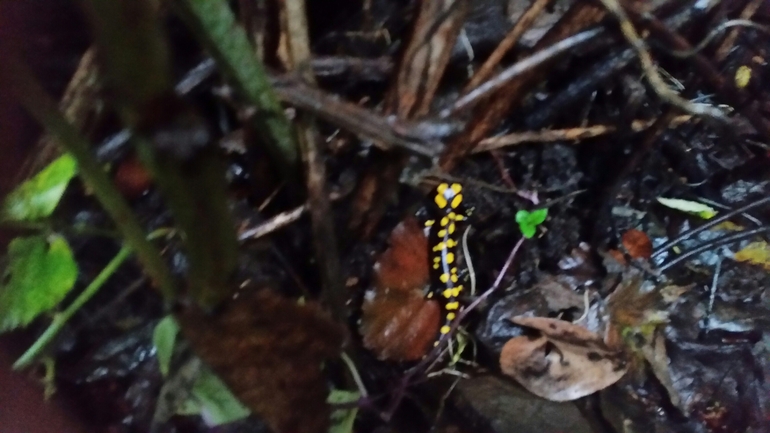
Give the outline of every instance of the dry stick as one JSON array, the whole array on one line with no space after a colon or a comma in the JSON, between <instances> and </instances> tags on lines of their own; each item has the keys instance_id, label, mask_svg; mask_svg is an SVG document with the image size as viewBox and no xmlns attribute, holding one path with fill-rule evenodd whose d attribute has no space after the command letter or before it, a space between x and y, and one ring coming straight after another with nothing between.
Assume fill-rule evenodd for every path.
<instances>
[{"instance_id":1,"label":"dry stick","mask_svg":"<svg viewBox=\"0 0 770 433\"><path fill-rule=\"evenodd\" d=\"M710 32L706 37L702 39L700 43L694 47L688 50L679 50L669 51L669 54L678 58L687 58L696 54L705 48L711 41L728 28L737 26L754 28L770 35L770 26L762 25L749 20L739 19L735 19L722 23Z\"/></svg>"},{"instance_id":2,"label":"dry stick","mask_svg":"<svg viewBox=\"0 0 770 433\"><path fill-rule=\"evenodd\" d=\"M303 205L289 211L283 212L273 217L261 224L253 228L242 231L238 236L238 240L242 242L248 240L256 240L291 224L299 219L307 209L307 205Z\"/></svg>"},{"instance_id":3,"label":"dry stick","mask_svg":"<svg viewBox=\"0 0 770 433\"><path fill-rule=\"evenodd\" d=\"M558 141L574 141L606 135L615 132L618 128L614 125L594 125L586 127L549 130L518 132L495 137L492 137L482 140L476 148L474 148L473 153L478 153L515 145L527 143L550 143ZM640 132L652 126L655 120L637 120L632 121L631 129L635 132ZM692 115L679 115L668 126L670 129L692 120Z\"/></svg>"},{"instance_id":4,"label":"dry stick","mask_svg":"<svg viewBox=\"0 0 770 433\"><path fill-rule=\"evenodd\" d=\"M391 150L395 147L401 147L413 153L429 157L435 157L436 150L428 144L439 143L460 127L456 122L423 120L414 122L401 119L389 118L353 103L342 100L339 96L331 94L298 80L291 73L282 76L271 75L270 80L276 95L281 101L302 110L307 111L332 124L347 130L364 139L372 140L375 145L387 151ZM185 74L176 86L175 91L181 95L187 94L216 72L216 64L212 58L203 61ZM385 60L377 59L378 63L387 64ZM377 67L363 64L363 68Z\"/></svg>"},{"instance_id":5,"label":"dry stick","mask_svg":"<svg viewBox=\"0 0 770 433\"><path fill-rule=\"evenodd\" d=\"M714 88L719 95L728 101L733 107L737 108L739 113L749 121L754 128L766 137L770 137L770 123L761 114L758 102L746 106L744 99L741 95L737 94L731 86L726 85L725 80L718 69L703 55L699 53L693 56L692 61L700 76ZM637 22L644 21L648 28L655 35L678 49L683 50L689 49L691 45L686 39L652 16L644 16L631 10Z\"/></svg>"},{"instance_id":6,"label":"dry stick","mask_svg":"<svg viewBox=\"0 0 770 433\"><path fill-rule=\"evenodd\" d=\"M498 65L502 58L513 48L525 31L529 29L534 21L552 0L535 0L533 4L525 11L513 27L471 79L460 94L466 94L477 87L491 76L494 68Z\"/></svg>"},{"instance_id":7,"label":"dry stick","mask_svg":"<svg viewBox=\"0 0 770 433\"><path fill-rule=\"evenodd\" d=\"M441 111L439 117L446 118L450 117L456 113L471 107L515 78L569 51L577 48L590 41L604 31L600 28L581 32L560 41L516 63L457 100L452 106Z\"/></svg>"},{"instance_id":8,"label":"dry stick","mask_svg":"<svg viewBox=\"0 0 770 433\"><path fill-rule=\"evenodd\" d=\"M306 167L306 183L308 195L308 208L310 212L315 254L319 265L323 290L322 295L335 318L343 323L347 317L340 261L337 247L338 243L331 218L331 208L327 192L325 165L320 155L319 144L319 135L314 117L308 113L301 113L297 120L299 133L298 137L303 161ZM293 70L298 70L305 81L313 83L314 79L309 64L311 58L310 53L305 4L305 0L285 0L284 4L286 15L286 27Z\"/></svg>"},{"instance_id":9,"label":"dry stick","mask_svg":"<svg viewBox=\"0 0 770 433\"><path fill-rule=\"evenodd\" d=\"M690 250L657 268L657 272L661 273L670 268L693 256L701 253L710 249L740 241L761 233L770 232L770 226L765 226L717 238L692 250Z\"/></svg>"},{"instance_id":10,"label":"dry stick","mask_svg":"<svg viewBox=\"0 0 770 433\"><path fill-rule=\"evenodd\" d=\"M710 220L706 223L694 229L687 231L676 238L658 247L651 257L654 258L665 252L665 251L683 241L701 232L724 222L738 215L765 204L770 203L770 196L753 202L724 214L716 218Z\"/></svg>"},{"instance_id":11,"label":"dry stick","mask_svg":"<svg viewBox=\"0 0 770 433\"><path fill-rule=\"evenodd\" d=\"M443 335L440 339L438 343L429 354L424 357L416 366L408 370L402 378L396 390L390 406L386 411L379 415L384 419L388 421L395 411L405 395L406 389L410 384L412 377L423 372L428 367L434 364L439 356L444 352L444 347L454 336L461 322L467 315L471 311L498 289L504 277L513 263L518 251L526 239L522 237L514 246L506 261L492 286L469 305L460 313L453 323L449 333Z\"/></svg>"},{"instance_id":12,"label":"dry stick","mask_svg":"<svg viewBox=\"0 0 770 433\"><path fill-rule=\"evenodd\" d=\"M725 123L729 122L723 111L716 107L704 104L695 104L681 97L667 86L656 68L644 41L640 37L628 17L626 11L622 8L617 0L601 0L602 4L615 16L619 23L622 34L636 52L649 83L657 95L665 101L689 113L700 116L707 116Z\"/></svg>"},{"instance_id":13,"label":"dry stick","mask_svg":"<svg viewBox=\"0 0 770 433\"><path fill-rule=\"evenodd\" d=\"M715 61L720 62L724 60L727 56L737 40L739 29L733 29L727 36L716 51L715 57ZM752 0L747 3L740 15L740 19L750 20L756 12L762 3L767 0Z\"/></svg>"}]
</instances>

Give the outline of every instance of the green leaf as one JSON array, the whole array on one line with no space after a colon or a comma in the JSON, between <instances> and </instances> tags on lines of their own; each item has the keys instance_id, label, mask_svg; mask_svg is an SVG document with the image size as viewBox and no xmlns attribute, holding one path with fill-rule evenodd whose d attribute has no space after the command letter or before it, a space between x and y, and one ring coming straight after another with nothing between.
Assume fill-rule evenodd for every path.
<instances>
[{"instance_id":1,"label":"green leaf","mask_svg":"<svg viewBox=\"0 0 770 433\"><path fill-rule=\"evenodd\" d=\"M176 339L179 329L173 317L169 315L160 320L156 326L153 333L153 341L156 351L156 356L159 364L159 368L163 376L167 376L169 371L170 364Z\"/></svg>"},{"instance_id":2,"label":"green leaf","mask_svg":"<svg viewBox=\"0 0 770 433\"><path fill-rule=\"evenodd\" d=\"M75 160L70 154L64 154L49 165L36 175L23 183L8 195L4 200L0 217L5 220L18 221L24 221L35 220L49 216L54 210L59 202L69 182L77 174L77 168Z\"/></svg>"},{"instance_id":3,"label":"green leaf","mask_svg":"<svg viewBox=\"0 0 770 433\"><path fill-rule=\"evenodd\" d=\"M215 426L235 421L244 418L250 414L249 410L241 404L239 400L233 395L227 387L214 373L207 369L203 369L194 386L192 393L195 398L200 402L201 408L201 414L208 426Z\"/></svg>"},{"instance_id":4,"label":"green leaf","mask_svg":"<svg viewBox=\"0 0 770 433\"><path fill-rule=\"evenodd\" d=\"M336 409L331 414L331 424L329 429L329 433L352 433L355 419L358 411L358 407L354 407L346 409ZM333 389L327 399L327 403L332 404L340 404L357 402L361 394L357 391L350 391Z\"/></svg>"},{"instance_id":5,"label":"green leaf","mask_svg":"<svg viewBox=\"0 0 770 433\"><path fill-rule=\"evenodd\" d=\"M697 202L680 199L673 199L661 197L657 197L657 201L667 207L694 215L695 215L703 219L712 219L718 212L713 208L704 204Z\"/></svg>"},{"instance_id":6,"label":"green leaf","mask_svg":"<svg viewBox=\"0 0 770 433\"><path fill-rule=\"evenodd\" d=\"M57 235L52 235L47 238L41 236L16 238L11 241L8 252L9 263L4 275L3 282L0 286L0 332L27 325L40 314L51 309L61 302L74 285L78 271L71 249L65 239Z\"/></svg>"},{"instance_id":7,"label":"green leaf","mask_svg":"<svg viewBox=\"0 0 770 433\"><path fill-rule=\"evenodd\" d=\"M518 224L521 231L525 238L530 239L535 235L537 226L543 223L547 217L548 211L547 207L541 209L537 209L531 212L524 210L520 210L515 214L515 219Z\"/></svg>"}]
</instances>

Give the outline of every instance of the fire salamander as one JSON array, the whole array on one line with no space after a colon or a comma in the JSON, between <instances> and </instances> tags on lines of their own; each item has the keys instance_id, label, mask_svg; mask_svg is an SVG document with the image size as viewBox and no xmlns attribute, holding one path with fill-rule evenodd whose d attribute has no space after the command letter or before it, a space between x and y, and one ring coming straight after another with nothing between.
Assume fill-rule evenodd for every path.
<instances>
[{"instance_id":1,"label":"fire salamander","mask_svg":"<svg viewBox=\"0 0 770 433\"><path fill-rule=\"evenodd\" d=\"M456 317L460 307L457 299L463 289L462 285L458 283L457 252L458 240L460 236L459 223L466 220L468 214L463 203L462 185L456 183L442 183L437 186L432 196L432 201L428 206L429 219L424 223L429 229L428 245L429 251L431 287L426 297L441 300L446 320L440 329L440 337L450 332L452 322Z\"/></svg>"}]
</instances>

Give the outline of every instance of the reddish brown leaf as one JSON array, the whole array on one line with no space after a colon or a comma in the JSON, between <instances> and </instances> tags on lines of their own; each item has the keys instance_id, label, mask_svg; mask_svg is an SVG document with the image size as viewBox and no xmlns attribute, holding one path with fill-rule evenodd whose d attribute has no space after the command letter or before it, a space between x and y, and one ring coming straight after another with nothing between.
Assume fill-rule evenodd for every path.
<instances>
[{"instance_id":1,"label":"reddish brown leaf","mask_svg":"<svg viewBox=\"0 0 770 433\"><path fill-rule=\"evenodd\" d=\"M301 306L293 300L283 298L269 290L265 289L233 300L215 315L205 313L192 306L176 315L183 332L198 354L227 384L240 401L265 420L275 433L314 433L327 431L330 413L326 400L328 389L322 368L324 361L339 355L345 329L335 322L316 305L311 303Z\"/></svg>"},{"instance_id":2,"label":"reddish brown leaf","mask_svg":"<svg viewBox=\"0 0 770 433\"><path fill-rule=\"evenodd\" d=\"M364 302L361 329L364 345L367 349L372 350L379 359L399 361L417 360L424 356L431 347L436 338L440 319L440 308L436 301L425 301L421 291L416 290L408 291L391 290L387 289L381 290L377 289L366 294L368 299Z\"/></svg>"},{"instance_id":3,"label":"reddish brown leaf","mask_svg":"<svg viewBox=\"0 0 770 433\"><path fill-rule=\"evenodd\" d=\"M649 259L652 254L652 243L648 236L642 231L634 229L630 229L623 234L622 239L622 244L632 258L636 259L640 258L645 259Z\"/></svg>"},{"instance_id":4,"label":"reddish brown leaf","mask_svg":"<svg viewBox=\"0 0 770 433\"><path fill-rule=\"evenodd\" d=\"M365 347L373 351L378 358L401 361L420 359L428 351L437 335L440 317L440 309L437 301L425 301L422 290L429 280L427 240L422 228L414 217L406 219L395 228L390 237L390 248L383 253L375 265L375 288L367 293L363 308L363 314L360 330L363 337Z\"/></svg>"},{"instance_id":5,"label":"reddish brown leaf","mask_svg":"<svg viewBox=\"0 0 770 433\"><path fill-rule=\"evenodd\" d=\"M411 217L406 219L395 228L391 234L389 241L391 246L380 257L375 266L375 285L380 290L388 289L405 290L422 289L429 279L427 240L422 228L415 218Z\"/></svg>"},{"instance_id":6,"label":"reddish brown leaf","mask_svg":"<svg viewBox=\"0 0 770 433\"><path fill-rule=\"evenodd\" d=\"M622 352L612 350L606 346L599 336L578 325L561 320L539 317L513 317L512 321L520 325L536 329L542 333L540 337L517 337L510 340L504 345L500 357L500 365L503 373L514 378L529 391L544 398L555 401L569 401L588 395L613 384L625 374L627 366Z\"/></svg>"}]
</instances>

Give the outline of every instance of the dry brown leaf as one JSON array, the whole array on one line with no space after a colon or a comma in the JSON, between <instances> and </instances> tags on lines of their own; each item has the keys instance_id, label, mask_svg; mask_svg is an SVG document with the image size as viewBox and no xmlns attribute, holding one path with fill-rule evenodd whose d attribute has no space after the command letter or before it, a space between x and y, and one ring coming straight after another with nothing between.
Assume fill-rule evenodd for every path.
<instances>
[{"instance_id":1,"label":"dry brown leaf","mask_svg":"<svg viewBox=\"0 0 770 433\"><path fill-rule=\"evenodd\" d=\"M439 326L440 316L440 308L438 302L433 300L425 300L421 291L414 290L409 292L393 290L376 290L368 293L362 309L362 315L361 330L364 346L375 353L378 359L400 361L417 360L424 356L431 347L436 338Z\"/></svg>"},{"instance_id":2,"label":"dry brown leaf","mask_svg":"<svg viewBox=\"0 0 770 433\"><path fill-rule=\"evenodd\" d=\"M314 433L327 431L330 413L326 400L329 391L322 367L324 361L339 356L345 329L333 320L315 304L300 305L296 302L264 289L250 295L241 296L231 301L215 314L208 314L194 307L187 308L176 315L183 333L198 354L230 388L242 403L263 419L275 433Z\"/></svg>"},{"instance_id":3,"label":"dry brown leaf","mask_svg":"<svg viewBox=\"0 0 770 433\"><path fill-rule=\"evenodd\" d=\"M500 358L500 365L503 373L513 378L531 392L541 397L554 401L570 401L596 392L617 382L627 371L627 364L623 352L610 349L598 335L570 322L550 318L517 316L511 319L514 323L540 331L541 337L517 337L510 340L503 347Z\"/></svg>"},{"instance_id":4,"label":"dry brown leaf","mask_svg":"<svg viewBox=\"0 0 770 433\"><path fill-rule=\"evenodd\" d=\"M631 257L635 259L648 259L651 257L653 248L651 241L645 233L639 230L634 229L630 229L623 234L622 239L622 244Z\"/></svg>"},{"instance_id":5,"label":"dry brown leaf","mask_svg":"<svg viewBox=\"0 0 770 433\"><path fill-rule=\"evenodd\" d=\"M394 228L389 239L390 247L380 257L374 267L376 287L381 290L388 289L405 290L422 289L429 279L428 258L428 240L417 220L410 216Z\"/></svg>"},{"instance_id":6,"label":"dry brown leaf","mask_svg":"<svg viewBox=\"0 0 770 433\"><path fill-rule=\"evenodd\" d=\"M440 318L440 307L436 301L424 299L423 289L429 280L428 251L428 241L420 225L415 218L409 217L395 227L389 239L390 247L380 257L374 266L375 278L375 289L367 292L362 311L362 317L360 329L365 347L373 351L378 358L384 360L406 361L419 359L427 353L436 337L438 332Z\"/></svg>"}]
</instances>

